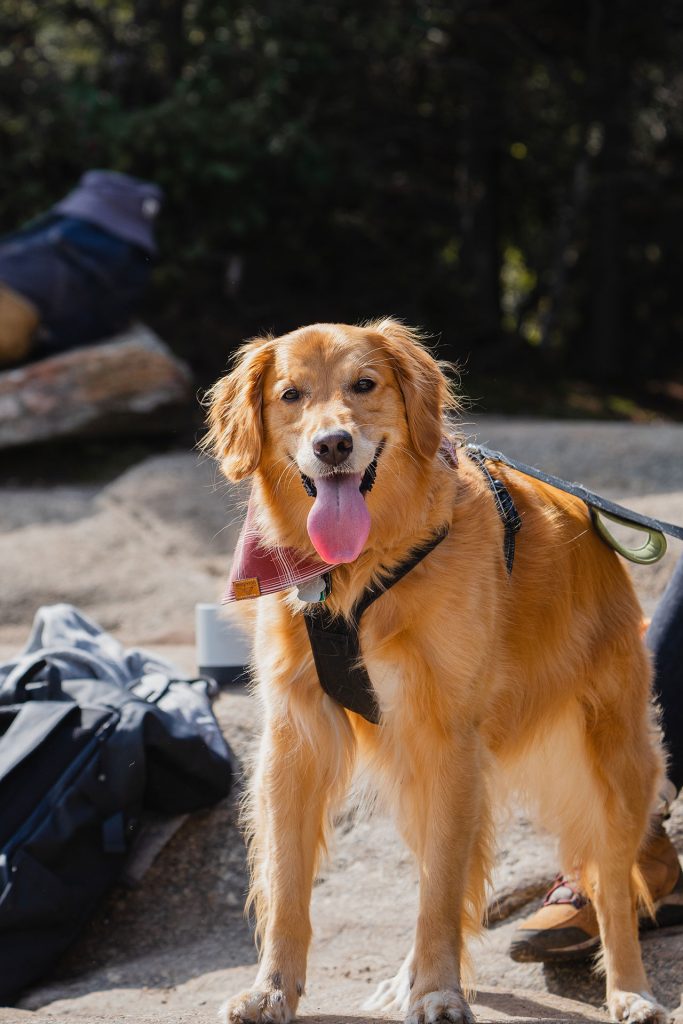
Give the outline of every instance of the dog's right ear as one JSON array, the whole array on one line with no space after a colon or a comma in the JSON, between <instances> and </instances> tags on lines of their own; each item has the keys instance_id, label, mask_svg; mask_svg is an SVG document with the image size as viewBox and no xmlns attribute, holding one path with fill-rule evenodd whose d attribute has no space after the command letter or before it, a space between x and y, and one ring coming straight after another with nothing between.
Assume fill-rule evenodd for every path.
<instances>
[{"instance_id":1,"label":"dog's right ear","mask_svg":"<svg viewBox=\"0 0 683 1024\"><path fill-rule=\"evenodd\" d=\"M272 357L273 338L256 338L244 345L237 354L234 366L230 373L218 381L205 396L205 403L208 407L208 432L200 443L201 448L220 460L222 471L228 479L236 482L254 473L260 463L263 441L262 404L264 375Z\"/></svg>"},{"instance_id":2,"label":"dog's right ear","mask_svg":"<svg viewBox=\"0 0 683 1024\"><path fill-rule=\"evenodd\" d=\"M389 357L404 399L407 421L413 446L417 455L429 461L434 458L440 446L446 427L444 414L458 410L457 399L446 378L442 368L445 364L437 362L425 345L418 330L390 317L381 320L371 322L366 326L381 337L383 346Z\"/></svg>"}]
</instances>

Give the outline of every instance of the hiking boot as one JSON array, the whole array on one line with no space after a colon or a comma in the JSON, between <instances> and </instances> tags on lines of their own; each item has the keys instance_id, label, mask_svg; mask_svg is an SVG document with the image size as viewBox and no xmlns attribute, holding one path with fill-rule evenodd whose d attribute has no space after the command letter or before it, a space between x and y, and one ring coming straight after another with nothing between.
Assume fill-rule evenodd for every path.
<instances>
[{"instance_id":1,"label":"hiking boot","mask_svg":"<svg viewBox=\"0 0 683 1024\"><path fill-rule=\"evenodd\" d=\"M560 962L587 958L598 950L600 943L599 928L595 909L575 878L558 876L539 909L519 925L513 937L509 951L511 958L518 962ZM653 900L655 911L654 921L645 911L640 920L641 928L665 927L683 923L683 874L675 849L664 828L660 817L656 822L652 833L639 859L639 865Z\"/></svg>"}]
</instances>

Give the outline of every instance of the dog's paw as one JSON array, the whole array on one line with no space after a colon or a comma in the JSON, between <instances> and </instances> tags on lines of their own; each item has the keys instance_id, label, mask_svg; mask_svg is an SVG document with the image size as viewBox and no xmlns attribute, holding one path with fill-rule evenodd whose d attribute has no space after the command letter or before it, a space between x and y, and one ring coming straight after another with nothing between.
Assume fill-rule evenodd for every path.
<instances>
[{"instance_id":1,"label":"dog's paw","mask_svg":"<svg viewBox=\"0 0 683 1024\"><path fill-rule=\"evenodd\" d=\"M278 988L266 990L255 989L243 992L237 996L226 1001L221 1007L219 1013L219 1020L225 1024L288 1024L295 1019L295 1012L290 1006L284 992Z\"/></svg>"},{"instance_id":2,"label":"dog's paw","mask_svg":"<svg viewBox=\"0 0 683 1024\"><path fill-rule=\"evenodd\" d=\"M405 1024L474 1024L474 1017L470 1008L460 991L450 989L428 993L413 1003L405 1020Z\"/></svg>"},{"instance_id":3,"label":"dog's paw","mask_svg":"<svg viewBox=\"0 0 683 1024\"><path fill-rule=\"evenodd\" d=\"M647 992L634 993L617 990L610 995L608 1002L608 1008L612 1020L626 1024L666 1024L669 1019L669 1013Z\"/></svg>"},{"instance_id":4,"label":"dog's paw","mask_svg":"<svg viewBox=\"0 0 683 1024\"><path fill-rule=\"evenodd\" d=\"M412 951L395 976L380 983L368 1000L363 1003L362 1009L369 1012L392 1011L405 1012L408 1008L410 992L410 963L412 956Z\"/></svg>"}]
</instances>

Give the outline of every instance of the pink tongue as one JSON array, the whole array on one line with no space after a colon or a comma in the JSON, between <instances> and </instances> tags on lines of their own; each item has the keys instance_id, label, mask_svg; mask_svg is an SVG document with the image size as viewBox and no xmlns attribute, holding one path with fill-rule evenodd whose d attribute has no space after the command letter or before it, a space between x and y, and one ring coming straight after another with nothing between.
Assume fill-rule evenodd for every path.
<instances>
[{"instance_id":1,"label":"pink tongue","mask_svg":"<svg viewBox=\"0 0 683 1024\"><path fill-rule=\"evenodd\" d=\"M329 564L353 562L364 548L370 530L371 520L364 498L360 492L361 474L339 474L314 479L317 495L307 520L307 528L310 539L321 558Z\"/></svg>"}]
</instances>

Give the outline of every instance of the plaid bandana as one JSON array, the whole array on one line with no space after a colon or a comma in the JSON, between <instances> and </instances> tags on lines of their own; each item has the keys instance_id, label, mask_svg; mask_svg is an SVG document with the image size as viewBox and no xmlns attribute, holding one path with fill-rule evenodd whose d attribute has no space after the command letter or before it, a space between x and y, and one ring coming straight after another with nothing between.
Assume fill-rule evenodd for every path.
<instances>
[{"instance_id":1,"label":"plaid bandana","mask_svg":"<svg viewBox=\"0 0 683 1024\"><path fill-rule=\"evenodd\" d=\"M263 546L254 522L254 510L250 499L245 522L238 540L227 586L222 600L223 604L273 593L309 583L331 569L330 565L314 557L303 556L293 548Z\"/></svg>"},{"instance_id":2,"label":"plaid bandana","mask_svg":"<svg viewBox=\"0 0 683 1024\"><path fill-rule=\"evenodd\" d=\"M334 567L316 557L303 555L292 548L278 547L267 547L262 544L254 520L254 509L251 499L237 544L230 574L222 602L226 604L235 601L258 597L311 583L330 571ZM439 453L452 467L458 466L457 454L451 441L444 436Z\"/></svg>"}]
</instances>

